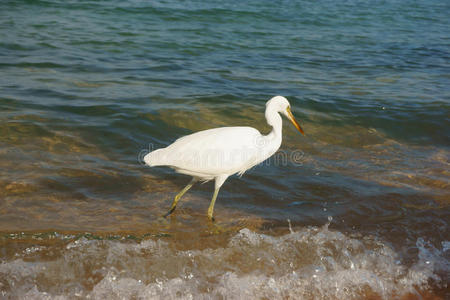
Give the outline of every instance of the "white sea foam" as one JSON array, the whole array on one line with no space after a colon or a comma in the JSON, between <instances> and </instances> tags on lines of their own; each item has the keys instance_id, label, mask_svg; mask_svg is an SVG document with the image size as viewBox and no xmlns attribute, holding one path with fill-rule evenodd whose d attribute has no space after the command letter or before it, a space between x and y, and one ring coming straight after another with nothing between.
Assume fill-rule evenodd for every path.
<instances>
[{"instance_id":1,"label":"white sea foam","mask_svg":"<svg viewBox=\"0 0 450 300\"><path fill-rule=\"evenodd\" d=\"M38 299L70 299L79 297L93 299L208 299L212 298L241 299L287 299L360 299L375 294L383 298L388 299L409 293L416 294L418 289L426 289L431 280L436 284L446 284L445 274L450 270L450 265L446 257L449 250L448 242L442 243L442 249L438 249L424 239L419 238L416 243L418 254L414 262L406 264L401 262L401 257L386 243L370 236L352 237L324 226L298 229L288 234L278 237L257 233L247 229L242 229L230 239L226 247L184 250L176 250L169 240L145 240L139 243L131 242L90 240L82 238L68 244L52 259L36 259L36 254L42 247L24 251L13 259L0 263L0 295L5 298Z\"/></svg>"}]
</instances>

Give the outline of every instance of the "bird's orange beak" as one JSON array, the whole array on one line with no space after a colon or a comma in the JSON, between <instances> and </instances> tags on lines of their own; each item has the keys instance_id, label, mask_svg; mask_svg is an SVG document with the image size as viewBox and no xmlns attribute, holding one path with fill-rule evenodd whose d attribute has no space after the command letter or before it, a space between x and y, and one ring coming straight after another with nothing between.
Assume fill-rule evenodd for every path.
<instances>
[{"instance_id":1,"label":"bird's orange beak","mask_svg":"<svg viewBox=\"0 0 450 300\"><path fill-rule=\"evenodd\" d=\"M287 111L289 120L290 120L300 133L302 133L302 135L304 135L304 131L303 130L292 114L290 106L288 106L286 110Z\"/></svg>"}]
</instances>

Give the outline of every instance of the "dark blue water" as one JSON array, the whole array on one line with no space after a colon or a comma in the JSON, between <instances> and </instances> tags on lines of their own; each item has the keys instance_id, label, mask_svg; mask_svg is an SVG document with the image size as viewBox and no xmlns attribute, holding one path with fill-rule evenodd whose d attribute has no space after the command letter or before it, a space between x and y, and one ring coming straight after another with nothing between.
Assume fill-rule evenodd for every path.
<instances>
[{"instance_id":1,"label":"dark blue water","mask_svg":"<svg viewBox=\"0 0 450 300\"><path fill-rule=\"evenodd\" d=\"M52 296L116 297L213 297L246 298L235 285L241 282L243 291L256 282L270 288L251 290L247 296L273 298L292 297L336 299L370 297L390 298L400 295L447 296L449 247L450 69L450 4L445 1L206 1L29 1L4 1L0 2L0 232L4 233L0 245L0 292L10 298L43 297L45 291ZM238 177L229 178L222 188L215 209L218 229L207 222L205 216L213 188L210 183L195 187L181 200L181 205L169 220L161 219L175 195L190 179L168 169L143 167L140 158L148 151L168 145L181 136L212 127L243 125L255 127L265 134L270 130L264 119L265 102L276 94L287 97L307 136L300 136L290 124L284 126L282 147L276 157ZM104 238L124 239L147 254L140 263L116 249L128 245L110 241L92 243ZM151 242L170 249L169 272L152 260L161 254ZM176 269L185 264L186 253L197 250L199 262L191 271ZM309 247L318 257L317 262L287 251L277 256L279 246L299 253ZM40 282L40 265L53 270L54 276ZM246 254L256 259L246 267L236 258ZM86 267L80 270L67 263L73 257ZM103 248L115 259L89 264L105 255ZM313 275L319 272L322 285L316 285ZM351 284L364 276L379 278ZM295 233L289 233L287 219L291 220ZM243 254L236 243L248 243ZM261 251L254 238L265 240ZM278 267L269 267L272 258L279 261ZM348 290L335 290L334 281ZM71 274L65 282L58 273ZM299 279L291 271L307 275ZM330 227L321 227L332 217ZM374 271L370 264L384 266Z\"/></svg>"}]
</instances>

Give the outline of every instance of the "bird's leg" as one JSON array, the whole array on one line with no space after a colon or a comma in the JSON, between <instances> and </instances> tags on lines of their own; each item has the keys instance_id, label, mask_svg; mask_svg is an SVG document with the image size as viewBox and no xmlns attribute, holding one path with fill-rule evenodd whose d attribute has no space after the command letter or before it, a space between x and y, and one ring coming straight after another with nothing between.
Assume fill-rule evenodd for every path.
<instances>
[{"instance_id":1,"label":"bird's leg","mask_svg":"<svg viewBox=\"0 0 450 300\"><path fill-rule=\"evenodd\" d=\"M212 222L214 221L213 212L216 199L221 186L223 186L222 185L228 177L228 176L223 175L223 176L216 177L215 182L215 189L210 205L208 209L208 217Z\"/></svg>"},{"instance_id":2,"label":"bird's leg","mask_svg":"<svg viewBox=\"0 0 450 300\"><path fill-rule=\"evenodd\" d=\"M197 182L197 178L193 178L188 185L183 188L175 197L171 207L170 210L163 216L165 217L169 216L176 208L176 206L180 198Z\"/></svg>"},{"instance_id":3,"label":"bird's leg","mask_svg":"<svg viewBox=\"0 0 450 300\"><path fill-rule=\"evenodd\" d=\"M215 203L218 193L219 189L215 189L212 199L210 203L210 205L208 209L208 217L210 220L210 221L214 222L215 220L213 216L213 212Z\"/></svg>"}]
</instances>

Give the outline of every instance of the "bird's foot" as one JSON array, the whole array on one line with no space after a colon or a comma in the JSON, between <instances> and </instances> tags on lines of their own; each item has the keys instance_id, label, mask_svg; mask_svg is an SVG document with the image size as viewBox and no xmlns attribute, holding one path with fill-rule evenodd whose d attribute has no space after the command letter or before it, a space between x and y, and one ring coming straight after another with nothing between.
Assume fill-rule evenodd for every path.
<instances>
[{"instance_id":1,"label":"bird's foot","mask_svg":"<svg viewBox=\"0 0 450 300\"><path fill-rule=\"evenodd\" d=\"M227 231L227 230L217 223L215 222L211 222L210 224L209 222L208 228L209 234L214 235L222 234L223 233Z\"/></svg>"},{"instance_id":2,"label":"bird's foot","mask_svg":"<svg viewBox=\"0 0 450 300\"><path fill-rule=\"evenodd\" d=\"M167 218L170 214L174 213L173 212L176 208L176 206L175 206L171 208L167 213L162 216L165 218Z\"/></svg>"},{"instance_id":3,"label":"bird's foot","mask_svg":"<svg viewBox=\"0 0 450 300\"><path fill-rule=\"evenodd\" d=\"M213 210L210 208L212 207L210 207L207 212L207 216L210 222L214 222L215 220L215 218L213 216Z\"/></svg>"}]
</instances>

